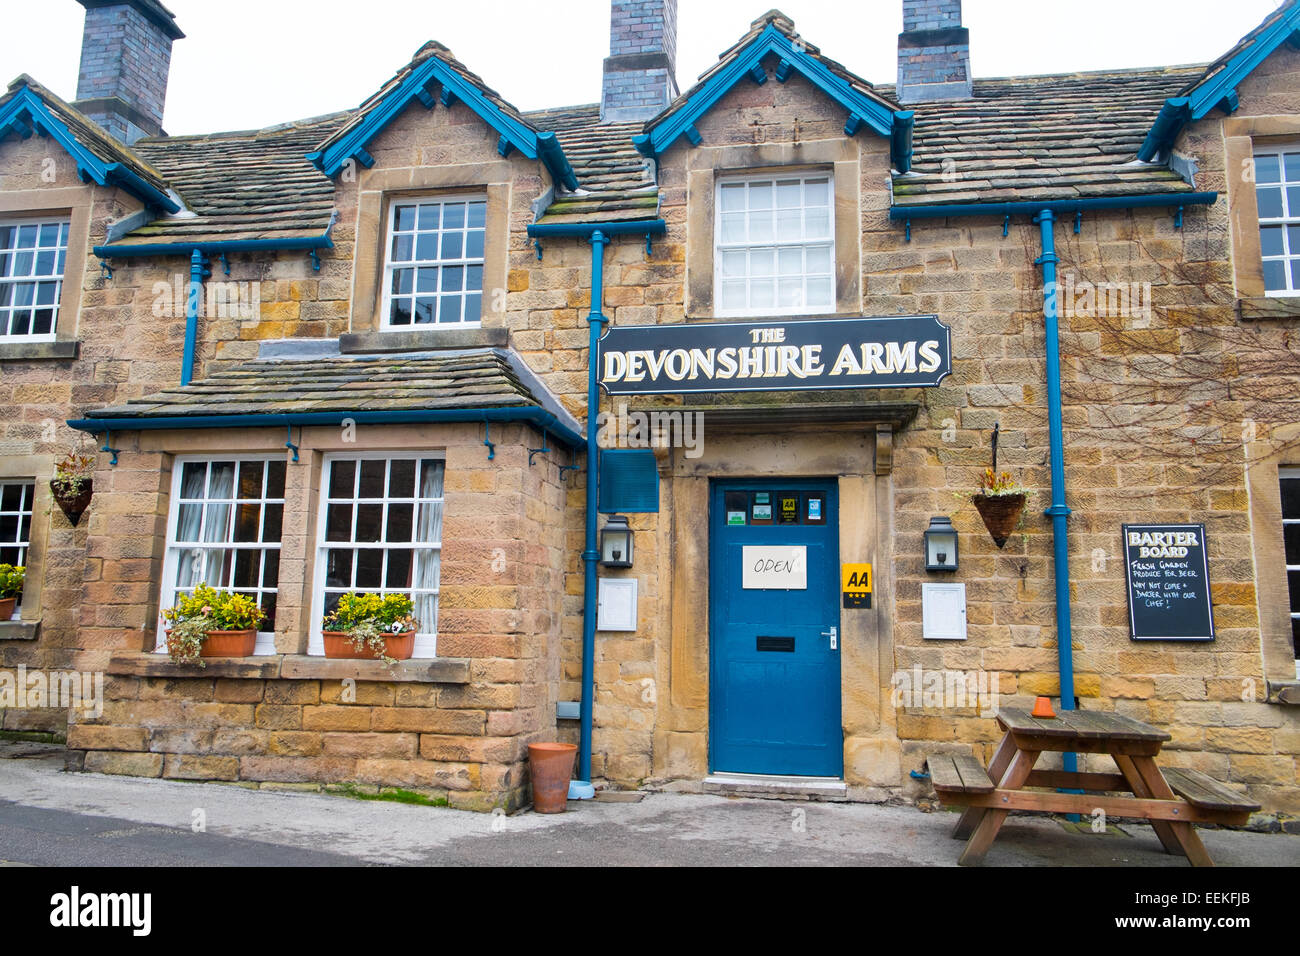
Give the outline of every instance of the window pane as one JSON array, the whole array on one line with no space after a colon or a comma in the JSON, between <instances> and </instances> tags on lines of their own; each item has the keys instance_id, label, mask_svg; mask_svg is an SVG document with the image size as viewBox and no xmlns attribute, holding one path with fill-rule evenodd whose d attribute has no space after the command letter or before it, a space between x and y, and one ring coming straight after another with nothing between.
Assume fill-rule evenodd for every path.
<instances>
[{"instance_id":1,"label":"window pane","mask_svg":"<svg viewBox=\"0 0 1300 956\"><path fill-rule=\"evenodd\" d=\"M331 549L328 553L326 563L326 585L332 587L351 587L352 581L353 552L351 550Z\"/></svg>"},{"instance_id":2,"label":"window pane","mask_svg":"<svg viewBox=\"0 0 1300 956\"><path fill-rule=\"evenodd\" d=\"M256 588L259 582L261 558L261 551L248 549L238 551L236 555L233 583L234 587Z\"/></svg>"},{"instance_id":3,"label":"window pane","mask_svg":"<svg viewBox=\"0 0 1300 956\"><path fill-rule=\"evenodd\" d=\"M382 585L383 550L375 549L358 549L356 559L356 588L379 589Z\"/></svg>"},{"instance_id":4,"label":"window pane","mask_svg":"<svg viewBox=\"0 0 1300 956\"><path fill-rule=\"evenodd\" d=\"M467 207L468 212L467 225L470 227L482 228L485 224L486 210L486 203L482 201L470 202Z\"/></svg>"},{"instance_id":5,"label":"window pane","mask_svg":"<svg viewBox=\"0 0 1300 956\"><path fill-rule=\"evenodd\" d=\"M1282 218L1283 213L1281 189L1276 187L1257 187L1257 196L1260 219Z\"/></svg>"},{"instance_id":6,"label":"window pane","mask_svg":"<svg viewBox=\"0 0 1300 956\"><path fill-rule=\"evenodd\" d=\"M412 551L395 549L389 551L388 560L388 565L385 577L385 588L409 588L412 583L411 573L412 567Z\"/></svg>"},{"instance_id":7,"label":"window pane","mask_svg":"<svg viewBox=\"0 0 1300 956\"><path fill-rule=\"evenodd\" d=\"M331 463L331 475L329 489L329 498L352 498L354 488L356 462L348 460L337 460Z\"/></svg>"},{"instance_id":8,"label":"window pane","mask_svg":"<svg viewBox=\"0 0 1300 956\"><path fill-rule=\"evenodd\" d=\"M362 460L360 467L360 477L358 493L358 498L383 498L386 476L386 460Z\"/></svg>"},{"instance_id":9,"label":"window pane","mask_svg":"<svg viewBox=\"0 0 1300 956\"><path fill-rule=\"evenodd\" d=\"M774 235L773 216L771 212L755 212L750 214L749 227L749 241L754 242L772 241Z\"/></svg>"},{"instance_id":10,"label":"window pane","mask_svg":"<svg viewBox=\"0 0 1300 956\"><path fill-rule=\"evenodd\" d=\"M355 540L359 542L377 542L381 540L383 512L383 505L377 503L357 504L357 514Z\"/></svg>"},{"instance_id":11,"label":"window pane","mask_svg":"<svg viewBox=\"0 0 1300 956\"><path fill-rule=\"evenodd\" d=\"M399 261L403 262L412 260L412 237L409 235L395 235L392 244L391 259L396 262Z\"/></svg>"},{"instance_id":12,"label":"window pane","mask_svg":"<svg viewBox=\"0 0 1300 956\"><path fill-rule=\"evenodd\" d=\"M18 511L21 507L23 496L24 486L16 484L9 484L0 489L0 510L7 511Z\"/></svg>"},{"instance_id":13,"label":"window pane","mask_svg":"<svg viewBox=\"0 0 1300 956\"><path fill-rule=\"evenodd\" d=\"M469 294L464 301L464 312L461 320L467 323L481 321L481 296L478 294Z\"/></svg>"},{"instance_id":14,"label":"window pane","mask_svg":"<svg viewBox=\"0 0 1300 956\"><path fill-rule=\"evenodd\" d=\"M412 528L414 504L389 504L388 509L388 521L386 533L386 542L407 542L412 541Z\"/></svg>"},{"instance_id":15,"label":"window pane","mask_svg":"<svg viewBox=\"0 0 1300 956\"><path fill-rule=\"evenodd\" d=\"M442 286L441 291L446 292L451 291L458 292L463 290L464 278L464 268L460 266L450 266L442 268Z\"/></svg>"},{"instance_id":16,"label":"window pane","mask_svg":"<svg viewBox=\"0 0 1300 956\"><path fill-rule=\"evenodd\" d=\"M239 471L239 499L261 499L263 489L264 463L260 461L250 462L240 462Z\"/></svg>"},{"instance_id":17,"label":"window pane","mask_svg":"<svg viewBox=\"0 0 1300 956\"><path fill-rule=\"evenodd\" d=\"M1295 478L1287 477L1280 480L1281 491L1282 517L1300 519L1300 477Z\"/></svg>"},{"instance_id":18,"label":"window pane","mask_svg":"<svg viewBox=\"0 0 1300 956\"><path fill-rule=\"evenodd\" d=\"M261 506L256 503L241 503L238 507L234 532L234 541L239 542L255 542L259 540Z\"/></svg>"},{"instance_id":19,"label":"window pane","mask_svg":"<svg viewBox=\"0 0 1300 956\"><path fill-rule=\"evenodd\" d=\"M830 248L825 246L816 246L807 248L806 257L806 268L809 275L829 274L832 270Z\"/></svg>"},{"instance_id":20,"label":"window pane","mask_svg":"<svg viewBox=\"0 0 1300 956\"><path fill-rule=\"evenodd\" d=\"M479 231L466 234L466 245L464 254L466 258L482 258L484 255L484 245L485 237L483 232Z\"/></svg>"},{"instance_id":21,"label":"window pane","mask_svg":"<svg viewBox=\"0 0 1300 956\"><path fill-rule=\"evenodd\" d=\"M401 299L391 301L389 322L393 325L406 325L412 322L411 303L409 299Z\"/></svg>"},{"instance_id":22,"label":"window pane","mask_svg":"<svg viewBox=\"0 0 1300 956\"><path fill-rule=\"evenodd\" d=\"M395 229L399 231L409 231L414 228L415 218L415 207L407 205L400 205L396 207Z\"/></svg>"},{"instance_id":23,"label":"window pane","mask_svg":"<svg viewBox=\"0 0 1300 956\"><path fill-rule=\"evenodd\" d=\"M1286 281L1285 262L1280 260L1263 261L1263 268L1265 283L1267 291L1286 290L1287 286Z\"/></svg>"},{"instance_id":24,"label":"window pane","mask_svg":"<svg viewBox=\"0 0 1300 956\"><path fill-rule=\"evenodd\" d=\"M463 203L447 203L444 207L442 229L462 229L465 225L466 205Z\"/></svg>"},{"instance_id":25,"label":"window pane","mask_svg":"<svg viewBox=\"0 0 1300 956\"><path fill-rule=\"evenodd\" d=\"M755 309L769 309L774 307L775 287L772 279L755 279L751 285L751 307Z\"/></svg>"},{"instance_id":26,"label":"window pane","mask_svg":"<svg viewBox=\"0 0 1300 956\"><path fill-rule=\"evenodd\" d=\"M721 241L728 244L746 241L745 220L743 214L723 214L722 219Z\"/></svg>"},{"instance_id":27,"label":"window pane","mask_svg":"<svg viewBox=\"0 0 1300 956\"><path fill-rule=\"evenodd\" d=\"M191 503L180 505L176 534L176 541L195 542L200 540L199 536L202 506L198 504Z\"/></svg>"},{"instance_id":28,"label":"window pane","mask_svg":"<svg viewBox=\"0 0 1300 956\"><path fill-rule=\"evenodd\" d=\"M352 530L352 505L343 503L331 503L327 507L326 540L331 541L350 541Z\"/></svg>"},{"instance_id":29,"label":"window pane","mask_svg":"<svg viewBox=\"0 0 1300 956\"><path fill-rule=\"evenodd\" d=\"M419 261L435 261L439 258L438 253L438 234L420 234L416 244L415 259Z\"/></svg>"},{"instance_id":30,"label":"window pane","mask_svg":"<svg viewBox=\"0 0 1300 956\"><path fill-rule=\"evenodd\" d=\"M463 234L458 232L452 233L443 233L441 244L441 258L446 259L458 259L462 257L463 251Z\"/></svg>"},{"instance_id":31,"label":"window pane","mask_svg":"<svg viewBox=\"0 0 1300 956\"><path fill-rule=\"evenodd\" d=\"M483 267L479 265L465 266L465 275L464 286L466 291L475 292L482 292L482 283Z\"/></svg>"},{"instance_id":32,"label":"window pane","mask_svg":"<svg viewBox=\"0 0 1300 956\"><path fill-rule=\"evenodd\" d=\"M437 204L422 204L419 208L419 230L434 230L438 229L440 221L440 206Z\"/></svg>"},{"instance_id":33,"label":"window pane","mask_svg":"<svg viewBox=\"0 0 1300 956\"><path fill-rule=\"evenodd\" d=\"M1290 182L1300 182L1300 153L1294 152L1289 152L1285 154L1285 166L1286 180Z\"/></svg>"},{"instance_id":34,"label":"window pane","mask_svg":"<svg viewBox=\"0 0 1300 956\"><path fill-rule=\"evenodd\" d=\"M807 283L807 306L811 308L825 308L833 305L833 280L829 278L808 278Z\"/></svg>"},{"instance_id":35,"label":"window pane","mask_svg":"<svg viewBox=\"0 0 1300 956\"><path fill-rule=\"evenodd\" d=\"M730 311L743 310L746 306L746 289L744 281L731 280L722 282L722 308Z\"/></svg>"},{"instance_id":36,"label":"window pane","mask_svg":"<svg viewBox=\"0 0 1300 956\"><path fill-rule=\"evenodd\" d=\"M1288 186L1286 190L1288 207L1291 216L1300 216L1300 186Z\"/></svg>"},{"instance_id":37,"label":"window pane","mask_svg":"<svg viewBox=\"0 0 1300 956\"><path fill-rule=\"evenodd\" d=\"M1280 182L1281 176L1280 158L1276 155L1266 154L1255 156L1255 177L1257 183L1275 183Z\"/></svg>"},{"instance_id":38,"label":"window pane","mask_svg":"<svg viewBox=\"0 0 1300 956\"><path fill-rule=\"evenodd\" d=\"M278 586L278 573L280 557L280 551L276 549L269 549L264 552L262 586L268 588Z\"/></svg>"},{"instance_id":39,"label":"window pane","mask_svg":"<svg viewBox=\"0 0 1300 956\"><path fill-rule=\"evenodd\" d=\"M436 314L437 306L437 297L423 297L416 300L415 316L414 317L416 324L423 324L432 323Z\"/></svg>"},{"instance_id":40,"label":"window pane","mask_svg":"<svg viewBox=\"0 0 1300 956\"><path fill-rule=\"evenodd\" d=\"M440 268L436 267L422 268L418 270L418 278L416 284L416 291L430 293L438 291L438 287Z\"/></svg>"},{"instance_id":41,"label":"window pane","mask_svg":"<svg viewBox=\"0 0 1300 956\"><path fill-rule=\"evenodd\" d=\"M745 188L744 184L736 183L734 184L724 184L720 191L720 207L723 212L733 212L743 210L745 206L744 195Z\"/></svg>"},{"instance_id":42,"label":"window pane","mask_svg":"<svg viewBox=\"0 0 1300 956\"><path fill-rule=\"evenodd\" d=\"M397 294L408 294L412 291L414 270L409 268L400 269L394 270L391 286L391 292Z\"/></svg>"},{"instance_id":43,"label":"window pane","mask_svg":"<svg viewBox=\"0 0 1300 956\"><path fill-rule=\"evenodd\" d=\"M415 461L410 459L399 459L391 461L389 480L389 497L414 497Z\"/></svg>"},{"instance_id":44,"label":"window pane","mask_svg":"<svg viewBox=\"0 0 1300 956\"><path fill-rule=\"evenodd\" d=\"M267 463L267 497L273 499L279 499L284 497L285 485L286 463L282 460L275 460Z\"/></svg>"},{"instance_id":45,"label":"window pane","mask_svg":"<svg viewBox=\"0 0 1300 956\"><path fill-rule=\"evenodd\" d=\"M1284 528L1285 550L1285 564L1294 565L1300 566L1300 524L1286 524Z\"/></svg>"},{"instance_id":46,"label":"window pane","mask_svg":"<svg viewBox=\"0 0 1300 956\"><path fill-rule=\"evenodd\" d=\"M444 297L440 300L439 311L439 321L440 323L461 321L461 299L457 297Z\"/></svg>"},{"instance_id":47,"label":"window pane","mask_svg":"<svg viewBox=\"0 0 1300 956\"><path fill-rule=\"evenodd\" d=\"M283 504L266 504L264 508L262 541L279 543L282 535Z\"/></svg>"},{"instance_id":48,"label":"window pane","mask_svg":"<svg viewBox=\"0 0 1300 956\"><path fill-rule=\"evenodd\" d=\"M1283 226L1261 226L1260 230L1261 248L1262 256L1279 256L1284 255Z\"/></svg>"},{"instance_id":49,"label":"window pane","mask_svg":"<svg viewBox=\"0 0 1300 956\"><path fill-rule=\"evenodd\" d=\"M1293 609L1300 610L1300 571L1288 571L1288 580L1290 607Z\"/></svg>"}]
</instances>

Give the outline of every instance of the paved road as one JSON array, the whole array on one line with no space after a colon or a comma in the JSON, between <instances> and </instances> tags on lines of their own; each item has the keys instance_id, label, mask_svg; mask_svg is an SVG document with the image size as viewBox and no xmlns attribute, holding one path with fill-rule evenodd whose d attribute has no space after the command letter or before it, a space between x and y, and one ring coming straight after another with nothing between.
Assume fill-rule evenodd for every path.
<instances>
[{"instance_id":1,"label":"paved road","mask_svg":"<svg viewBox=\"0 0 1300 956\"><path fill-rule=\"evenodd\" d=\"M947 837L955 818L947 813L923 813L911 807L793 803L681 794L652 794L639 803L581 803L564 815L543 816L527 812L505 817L436 808L363 801L323 794L262 791L229 786L64 773L57 754L0 760L0 862L49 865L219 866L228 864L324 866L382 864L433 865L547 864L552 865L805 865L954 866L960 845ZM1187 867L1184 860L1166 855L1148 826L1134 825L1106 835L1072 833L1050 818L1011 818L988 857L991 865ZM1203 830L1204 841L1218 865L1300 866L1300 837ZM201 816L204 831L194 833L193 822Z\"/></svg>"}]
</instances>

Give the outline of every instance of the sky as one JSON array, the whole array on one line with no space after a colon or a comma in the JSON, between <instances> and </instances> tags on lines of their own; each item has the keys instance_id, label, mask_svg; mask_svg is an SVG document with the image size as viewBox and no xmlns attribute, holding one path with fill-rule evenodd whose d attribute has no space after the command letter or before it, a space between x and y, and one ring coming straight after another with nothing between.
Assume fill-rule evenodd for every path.
<instances>
[{"instance_id":1,"label":"sky","mask_svg":"<svg viewBox=\"0 0 1300 956\"><path fill-rule=\"evenodd\" d=\"M609 0L346 0L163 0L187 36L174 44L164 126L170 134L187 134L260 127L355 107L398 70L427 39L437 39L522 111L598 101L602 58L608 54ZM1037 74L1207 62L1219 56L1279 4L1277 0L964 0L964 24L970 32L975 77ZM901 0L779 0L805 39L871 82L892 84L896 78L896 44L901 25ZM66 99L74 99L85 9L75 0L0 0L6 29L0 35L0 81L27 73ZM679 0L678 82L684 90L775 0Z\"/></svg>"}]
</instances>

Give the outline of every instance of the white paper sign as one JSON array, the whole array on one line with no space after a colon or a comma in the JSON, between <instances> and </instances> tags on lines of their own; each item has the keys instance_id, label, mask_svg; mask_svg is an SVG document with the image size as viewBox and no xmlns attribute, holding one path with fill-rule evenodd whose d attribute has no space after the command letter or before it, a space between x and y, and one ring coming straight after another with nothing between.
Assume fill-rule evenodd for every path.
<instances>
[{"instance_id":1,"label":"white paper sign","mask_svg":"<svg viewBox=\"0 0 1300 956\"><path fill-rule=\"evenodd\" d=\"M637 578L601 578L598 583L597 631L637 631Z\"/></svg>"},{"instance_id":2,"label":"white paper sign","mask_svg":"<svg viewBox=\"0 0 1300 956\"><path fill-rule=\"evenodd\" d=\"M967 639L965 585L961 583L922 583L923 640L963 640Z\"/></svg>"},{"instance_id":3,"label":"white paper sign","mask_svg":"<svg viewBox=\"0 0 1300 956\"><path fill-rule=\"evenodd\" d=\"M745 589L807 589L807 565L806 546L742 546L743 573L741 586Z\"/></svg>"}]
</instances>

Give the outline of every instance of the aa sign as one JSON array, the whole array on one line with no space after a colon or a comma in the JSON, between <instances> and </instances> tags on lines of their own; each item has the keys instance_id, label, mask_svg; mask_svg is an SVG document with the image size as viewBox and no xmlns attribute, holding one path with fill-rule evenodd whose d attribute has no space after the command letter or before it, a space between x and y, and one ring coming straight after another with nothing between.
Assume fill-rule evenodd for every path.
<instances>
[{"instance_id":1,"label":"aa sign","mask_svg":"<svg viewBox=\"0 0 1300 956\"><path fill-rule=\"evenodd\" d=\"M844 563L842 567L842 591L844 608L870 608L873 588L871 563Z\"/></svg>"}]
</instances>

